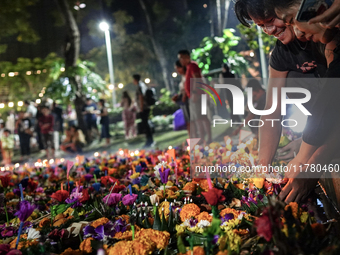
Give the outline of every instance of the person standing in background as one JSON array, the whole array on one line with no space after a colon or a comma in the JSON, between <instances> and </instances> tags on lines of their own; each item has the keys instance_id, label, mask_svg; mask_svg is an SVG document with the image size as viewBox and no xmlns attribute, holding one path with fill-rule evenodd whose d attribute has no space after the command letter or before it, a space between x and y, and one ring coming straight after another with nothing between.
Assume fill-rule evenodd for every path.
<instances>
[{"instance_id":1,"label":"person standing in background","mask_svg":"<svg viewBox=\"0 0 340 255\"><path fill-rule=\"evenodd\" d=\"M36 119L37 121L32 122L30 118L31 124L34 128L35 127L37 138L37 140L39 148L39 149L42 153L44 149L45 149L40 127L38 124L38 122L39 118L43 116L40 105L38 105L37 110ZM36 123L36 125L33 124ZM27 115L26 116L27 118Z\"/></svg>"},{"instance_id":2,"label":"person standing in background","mask_svg":"<svg viewBox=\"0 0 340 255\"><path fill-rule=\"evenodd\" d=\"M63 117L63 109L55 102L57 101L54 101L52 107L52 113L54 113L56 117L55 122L58 123L59 126L58 129L61 135L63 134L63 122L64 124Z\"/></svg>"},{"instance_id":3,"label":"person standing in background","mask_svg":"<svg viewBox=\"0 0 340 255\"><path fill-rule=\"evenodd\" d=\"M144 82L141 81L141 76L138 74L134 74L133 77L133 84L137 86L136 97L136 101L139 112L142 122L142 126L145 132L146 136L146 142L144 146L144 148L149 147L154 145L154 143L151 128L148 121L149 121L150 108L145 99L146 91L147 91L147 87Z\"/></svg>"},{"instance_id":4,"label":"person standing in background","mask_svg":"<svg viewBox=\"0 0 340 255\"><path fill-rule=\"evenodd\" d=\"M30 138L31 138L33 134L34 128L31 123L30 119L25 117L25 114L22 110L19 114L18 119L15 124L15 127L17 131L19 136L20 146L21 156L21 160L26 160L30 155Z\"/></svg>"},{"instance_id":5,"label":"person standing in background","mask_svg":"<svg viewBox=\"0 0 340 255\"><path fill-rule=\"evenodd\" d=\"M44 144L46 150L46 154L47 158L50 158L49 148L52 151L51 158L54 158L54 151L55 151L53 139L53 135L54 119L53 115L50 113L50 109L46 106L42 106L42 114L43 114L39 119L38 124L40 128Z\"/></svg>"},{"instance_id":6,"label":"person standing in background","mask_svg":"<svg viewBox=\"0 0 340 255\"><path fill-rule=\"evenodd\" d=\"M11 164L11 160L13 156L14 144L14 138L10 131L7 129L5 129L1 137L1 147L2 151L3 159L4 164L7 165Z\"/></svg>"},{"instance_id":7,"label":"person standing in background","mask_svg":"<svg viewBox=\"0 0 340 255\"><path fill-rule=\"evenodd\" d=\"M88 135L92 141L93 135L92 137L92 133L93 129L95 131L95 135L98 136L97 115L96 117L96 114L97 110L98 110L96 105L92 100L91 98L87 98L86 101L86 103L83 108L83 115L85 116L85 120L87 128Z\"/></svg>"},{"instance_id":8,"label":"person standing in background","mask_svg":"<svg viewBox=\"0 0 340 255\"><path fill-rule=\"evenodd\" d=\"M189 106L189 102L187 96L185 102L182 101L182 99L185 95L185 80L186 68L182 66L179 60L178 59L175 63L175 69L178 74L181 75L181 81L179 84L179 94L174 95L172 98L172 99L175 103L179 104L183 112L184 117L187 125L187 130L190 138L190 121Z\"/></svg>"},{"instance_id":9,"label":"person standing in background","mask_svg":"<svg viewBox=\"0 0 340 255\"><path fill-rule=\"evenodd\" d=\"M105 102L104 98L99 100L100 112L97 114L101 117L100 121L101 127L101 139L105 138L106 140L106 146L109 146L110 142L110 136L111 138L109 127L109 118L107 109L105 106Z\"/></svg>"},{"instance_id":10,"label":"person standing in background","mask_svg":"<svg viewBox=\"0 0 340 255\"><path fill-rule=\"evenodd\" d=\"M122 118L124 123L125 133L125 139L130 140L128 139L135 138L137 134L136 129L135 123L137 108L135 104L132 100L127 91L124 91L122 97L121 107L123 108L122 114Z\"/></svg>"},{"instance_id":11,"label":"person standing in background","mask_svg":"<svg viewBox=\"0 0 340 255\"><path fill-rule=\"evenodd\" d=\"M190 80L195 78L199 79L203 78L202 77L201 71L197 63L191 60L190 52L187 50L180 50L178 53L178 59L182 66L186 68L185 83L185 96L181 99L184 103L188 98L190 99L189 103L190 117L190 125L192 133L191 135L198 133L199 137L206 143L208 144L212 142L211 129L211 124L207 116L201 114L201 108L199 96L198 94L201 94L201 90L196 88L196 83L191 84Z\"/></svg>"},{"instance_id":12,"label":"person standing in background","mask_svg":"<svg viewBox=\"0 0 340 255\"><path fill-rule=\"evenodd\" d=\"M70 103L67 107L67 112L66 112L68 124L68 127L75 126L77 125L77 115L75 109L74 110L72 106Z\"/></svg>"},{"instance_id":13,"label":"person standing in background","mask_svg":"<svg viewBox=\"0 0 340 255\"><path fill-rule=\"evenodd\" d=\"M16 122L15 118L15 114L14 110L10 110L8 115L7 118L6 123L5 125L6 129L10 130L13 135L15 131L15 122Z\"/></svg>"}]
</instances>

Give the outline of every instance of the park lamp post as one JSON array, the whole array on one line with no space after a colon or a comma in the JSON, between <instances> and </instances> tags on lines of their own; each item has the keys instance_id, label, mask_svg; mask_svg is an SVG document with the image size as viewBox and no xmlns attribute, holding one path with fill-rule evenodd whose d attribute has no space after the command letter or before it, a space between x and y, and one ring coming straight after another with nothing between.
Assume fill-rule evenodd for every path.
<instances>
[{"instance_id":1,"label":"park lamp post","mask_svg":"<svg viewBox=\"0 0 340 255\"><path fill-rule=\"evenodd\" d=\"M112 51L111 44L109 27L108 23L104 22L102 22L99 24L99 28L103 31L105 32L106 49L107 51L108 64L110 79L110 87L112 87L112 97L113 107L116 103L115 86L114 83L114 75L113 66Z\"/></svg>"}]
</instances>

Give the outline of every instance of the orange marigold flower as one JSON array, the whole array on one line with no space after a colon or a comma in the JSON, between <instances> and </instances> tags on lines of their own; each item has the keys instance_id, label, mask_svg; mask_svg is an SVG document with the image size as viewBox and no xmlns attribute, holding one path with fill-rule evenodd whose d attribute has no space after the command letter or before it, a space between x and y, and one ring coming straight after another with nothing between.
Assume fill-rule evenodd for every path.
<instances>
[{"instance_id":1,"label":"orange marigold flower","mask_svg":"<svg viewBox=\"0 0 340 255\"><path fill-rule=\"evenodd\" d=\"M250 232L246 229L238 229L240 230L234 229L233 232L239 235L244 236L242 235L246 235Z\"/></svg>"},{"instance_id":2,"label":"orange marigold flower","mask_svg":"<svg viewBox=\"0 0 340 255\"><path fill-rule=\"evenodd\" d=\"M215 255L228 255L228 252L226 251L220 251Z\"/></svg>"},{"instance_id":3,"label":"orange marigold flower","mask_svg":"<svg viewBox=\"0 0 340 255\"><path fill-rule=\"evenodd\" d=\"M82 255L84 254L83 251L79 250L80 249L76 250L72 250L72 248L69 248L65 250L64 249L64 253L63 251L60 255Z\"/></svg>"},{"instance_id":4,"label":"orange marigold flower","mask_svg":"<svg viewBox=\"0 0 340 255\"><path fill-rule=\"evenodd\" d=\"M159 249L165 249L165 248L168 244L169 243L170 235L169 233L165 231L161 231L150 229L142 229L142 230L136 233L136 237L140 238L144 238L149 240L150 241L154 242L158 250Z\"/></svg>"},{"instance_id":5,"label":"orange marigold flower","mask_svg":"<svg viewBox=\"0 0 340 255\"><path fill-rule=\"evenodd\" d=\"M323 224L318 223L314 223L311 225L314 235L315 235L320 238L323 238L326 234L326 230Z\"/></svg>"},{"instance_id":6,"label":"orange marigold flower","mask_svg":"<svg viewBox=\"0 0 340 255\"><path fill-rule=\"evenodd\" d=\"M101 218L100 218L91 223L91 226L95 228L97 228L97 227L105 224L109 222L109 219L104 217L103 217Z\"/></svg>"},{"instance_id":7,"label":"orange marigold flower","mask_svg":"<svg viewBox=\"0 0 340 255\"><path fill-rule=\"evenodd\" d=\"M300 215L298 204L295 202L290 202L289 204L285 206L285 210L287 211L289 207L290 207L292 211L292 216L293 214L294 218L298 219L298 218Z\"/></svg>"},{"instance_id":8,"label":"orange marigold flower","mask_svg":"<svg viewBox=\"0 0 340 255\"><path fill-rule=\"evenodd\" d=\"M206 220L210 222L212 222L213 217L211 215L210 216L208 212L204 212L200 213L197 217L196 215L196 219L198 220L199 223L201 220Z\"/></svg>"},{"instance_id":9,"label":"orange marigold flower","mask_svg":"<svg viewBox=\"0 0 340 255\"><path fill-rule=\"evenodd\" d=\"M205 253L204 248L199 246L195 246L193 249L193 254L196 255L205 255ZM188 251L187 251L186 255L190 255L192 254L190 250Z\"/></svg>"},{"instance_id":10,"label":"orange marigold flower","mask_svg":"<svg viewBox=\"0 0 340 255\"><path fill-rule=\"evenodd\" d=\"M185 220L190 218L192 217L196 217L200 212L200 208L195 204L188 204L184 205L180 213L181 220L184 222Z\"/></svg>"},{"instance_id":11,"label":"orange marigold flower","mask_svg":"<svg viewBox=\"0 0 340 255\"><path fill-rule=\"evenodd\" d=\"M193 182L190 182L186 183L186 184L183 188L183 190L185 190L193 192L196 190L196 184L192 183Z\"/></svg>"},{"instance_id":12,"label":"orange marigold flower","mask_svg":"<svg viewBox=\"0 0 340 255\"><path fill-rule=\"evenodd\" d=\"M9 200L13 199L15 195L14 194L13 192L10 192L6 193L6 198Z\"/></svg>"},{"instance_id":13,"label":"orange marigold flower","mask_svg":"<svg viewBox=\"0 0 340 255\"><path fill-rule=\"evenodd\" d=\"M117 221L120 217L121 218L127 223L129 223L129 221L130 217L127 215L121 215L117 217L116 218Z\"/></svg>"},{"instance_id":14,"label":"orange marigold flower","mask_svg":"<svg viewBox=\"0 0 340 255\"><path fill-rule=\"evenodd\" d=\"M240 211L235 210L235 209L230 208L226 208L224 209L220 212L220 216L223 217L227 214L231 214L230 213L234 214L235 219L236 218L240 215Z\"/></svg>"},{"instance_id":15,"label":"orange marigold flower","mask_svg":"<svg viewBox=\"0 0 340 255\"><path fill-rule=\"evenodd\" d=\"M80 244L79 249L82 251L84 251L88 253L91 253L92 251L91 241L93 240L95 240L91 237L86 239Z\"/></svg>"},{"instance_id":16,"label":"orange marigold flower","mask_svg":"<svg viewBox=\"0 0 340 255\"><path fill-rule=\"evenodd\" d=\"M208 181L205 179L201 179L199 182L199 184L202 190L203 189L204 191L208 191L209 189Z\"/></svg>"}]
</instances>

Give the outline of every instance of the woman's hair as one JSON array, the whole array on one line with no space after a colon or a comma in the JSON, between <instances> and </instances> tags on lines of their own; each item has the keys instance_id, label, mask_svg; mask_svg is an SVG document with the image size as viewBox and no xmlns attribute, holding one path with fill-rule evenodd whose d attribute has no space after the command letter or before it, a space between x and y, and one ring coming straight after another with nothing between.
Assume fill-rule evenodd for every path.
<instances>
[{"instance_id":1,"label":"woman's hair","mask_svg":"<svg viewBox=\"0 0 340 255\"><path fill-rule=\"evenodd\" d=\"M244 26L249 27L250 27L250 23L248 22L252 20L251 16L252 17L261 20L267 20L271 18L276 17L275 11L272 4L269 5L265 2L268 2L272 0L236 0L234 8L235 12L236 15L238 19ZM280 1L284 2L284 0Z\"/></svg>"},{"instance_id":2,"label":"woman's hair","mask_svg":"<svg viewBox=\"0 0 340 255\"><path fill-rule=\"evenodd\" d=\"M181 64L179 60L178 59L175 63L175 66L181 68L183 68L185 74L186 70L186 67Z\"/></svg>"},{"instance_id":3,"label":"woman's hair","mask_svg":"<svg viewBox=\"0 0 340 255\"><path fill-rule=\"evenodd\" d=\"M123 91L123 96L122 97L127 99L128 101L128 105L130 106L132 102L132 100L128 93L128 91Z\"/></svg>"},{"instance_id":4,"label":"woman's hair","mask_svg":"<svg viewBox=\"0 0 340 255\"><path fill-rule=\"evenodd\" d=\"M301 4L301 1L303 0L265 0L265 5L274 10L278 10L282 12L283 12L293 6Z\"/></svg>"},{"instance_id":5,"label":"woman's hair","mask_svg":"<svg viewBox=\"0 0 340 255\"><path fill-rule=\"evenodd\" d=\"M99 101L104 107L105 105L105 100L104 99L100 99Z\"/></svg>"}]
</instances>

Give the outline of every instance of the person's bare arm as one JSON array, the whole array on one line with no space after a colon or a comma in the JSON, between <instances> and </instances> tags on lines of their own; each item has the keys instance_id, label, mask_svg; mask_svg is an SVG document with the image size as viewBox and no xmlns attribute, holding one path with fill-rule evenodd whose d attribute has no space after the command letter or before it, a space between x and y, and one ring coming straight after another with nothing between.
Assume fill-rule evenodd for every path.
<instances>
[{"instance_id":1,"label":"person's bare arm","mask_svg":"<svg viewBox=\"0 0 340 255\"><path fill-rule=\"evenodd\" d=\"M320 23L323 27L328 28L340 27L340 0L334 0L334 1L330 8L323 13L310 20L309 23L310 24Z\"/></svg>"},{"instance_id":2,"label":"person's bare arm","mask_svg":"<svg viewBox=\"0 0 340 255\"><path fill-rule=\"evenodd\" d=\"M287 76L288 72L281 72L269 67L269 81L267 93L266 104L265 109L270 109L273 103L272 100L273 88L277 88L278 93L278 97L277 108L272 114L268 115L261 116L261 120L264 121L264 125L259 128L259 163L263 165L267 165L271 163L275 155L281 134L281 124L280 126L281 117L281 88L285 86L286 81L285 79ZM275 119L280 121L265 121L267 119Z\"/></svg>"}]
</instances>

